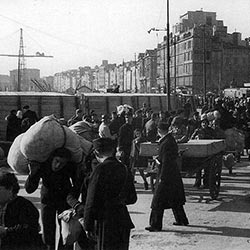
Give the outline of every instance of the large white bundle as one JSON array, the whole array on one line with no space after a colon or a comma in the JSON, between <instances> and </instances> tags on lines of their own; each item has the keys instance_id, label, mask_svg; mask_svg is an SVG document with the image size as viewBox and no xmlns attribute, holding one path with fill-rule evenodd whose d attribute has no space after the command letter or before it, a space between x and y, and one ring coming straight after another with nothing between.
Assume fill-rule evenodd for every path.
<instances>
[{"instance_id":1,"label":"large white bundle","mask_svg":"<svg viewBox=\"0 0 250 250\"><path fill-rule=\"evenodd\" d=\"M84 138L78 135L80 143L82 149L84 154L87 155L89 154L93 147L93 146L92 142L91 142Z\"/></svg>"},{"instance_id":2,"label":"large white bundle","mask_svg":"<svg viewBox=\"0 0 250 250\"><path fill-rule=\"evenodd\" d=\"M92 130L91 125L84 121L79 121L75 123L69 127L72 131L83 137L85 136L82 134L89 132L93 131Z\"/></svg>"},{"instance_id":3,"label":"large white bundle","mask_svg":"<svg viewBox=\"0 0 250 250\"><path fill-rule=\"evenodd\" d=\"M98 138L98 133L93 130L93 125L85 121L79 121L70 126L69 129L70 129L75 133L87 140L91 142L95 139Z\"/></svg>"},{"instance_id":4,"label":"large white bundle","mask_svg":"<svg viewBox=\"0 0 250 250\"><path fill-rule=\"evenodd\" d=\"M10 148L7 158L7 161L10 167L18 173L21 174L27 174L29 173L28 166L28 161L21 151L20 148L21 141L24 134L20 134L20 135L16 137Z\"/></svg>"},{"instance_id":5,"label":"large white bundle","mask_svg":"<svg viewBox=\"0 0 250 250\"><path fill-rule=\"evenodd\" d=\"M25 157L31 160L42 162L46 161L54 150L61 147L64 147L70 150L72 154L72 160L75 162L79 162L82 160L83 154L79 138L75 133L65 126L61 125L58 121L54 116L47 116L42 119L38 122L31 126L28 131L25 132L21 141L21 151Z\"/></svg>"},{"instance_id":6,"label":"large white bundle","mask_svg":"<svg viewBox=\"0 0 250 250\"><path fill-rule=\"evenodd\" d=\"M70 131L71 130L78 135L80 142L81 147L85 155L88 155L90 152L92 148L92 142L91 142L93 139L93 134L92 129L88 123L84 121L79 121L69 127Z\"/></svg>"},{"instance_id":7,"label":"large white bundle","mask_svg":"<svg viewBox=\"0 0 250 250\"><path fill-rule=\"evenodd\" d=\"M127 104L125 104L117 106L117 114L119 115L123 113L123 112L126 113L133 112L133 107L131 107L131 106Z\"/></svg>"}]
</instances>

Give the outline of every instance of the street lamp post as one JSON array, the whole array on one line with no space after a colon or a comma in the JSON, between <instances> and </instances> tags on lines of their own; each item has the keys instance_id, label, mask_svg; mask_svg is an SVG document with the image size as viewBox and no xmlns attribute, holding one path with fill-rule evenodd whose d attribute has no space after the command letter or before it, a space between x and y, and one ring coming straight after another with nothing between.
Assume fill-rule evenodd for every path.
<instances>
[{"instance_id":1,"label":"street lamp post","mask_svg":"<svg viewBox=\"0 0 250 250\"><path fill-rule=\"evenodd\" d=\"M170 45L169 36L170 32L169 25L169 0L167 0L167 106L168 110L171 110L171 106L170 93L171 89L170 91Z\"/></svg>"},{"instance_id":2,"label":"street lamp post","mask_svg":"<svg viewBox=\"0 0 250 250\"><path fill-rule=\"evenodd\" d=\"M171 110L171 104L170 95L171 91L170 84L170 40L169 19L169 0L167 0L167 6L166 4L167 11L166 9L167 15L167 27L163 29L152 28L147 32L149 33L152 31L164 31L166 32L166 36L167 42L163 44L164 58L164 65L163 63L164 73L163 75L164 79L164 93L168 94L167 95L167 107L168 111ZM165 65L165 61L167 61L167 81L166 83L165 76L165 70L166 72ZM167 60L165 60L165 45L167 48Z\"/></svg>"},{"instance_id":3,"label":"street lamp post","mask_svg":"<svg viewBox=\"0 0 250 250\"><path fill-rule=\"evenodd\" d=\"M136 63L137 64L136 56L136 52L134 56L135 56L135 70L134 75L135 73L134 77L135 83L135 93L139 92L138 91L137 82L136 75L137 67Z\"/></svg>"},{"instance_id":4,"label":"street lamp post","mask_svg":"<svg viewBox=\"0 0 250 250\"><path fill-rule=\"evenodd\" d=\"M207 86L206 75L206 26L204 25L202 25L203 29L202 28L203 34L203 80L204 96L204 101L206 101L206 90Z\"/></svg>"}]
</instances>

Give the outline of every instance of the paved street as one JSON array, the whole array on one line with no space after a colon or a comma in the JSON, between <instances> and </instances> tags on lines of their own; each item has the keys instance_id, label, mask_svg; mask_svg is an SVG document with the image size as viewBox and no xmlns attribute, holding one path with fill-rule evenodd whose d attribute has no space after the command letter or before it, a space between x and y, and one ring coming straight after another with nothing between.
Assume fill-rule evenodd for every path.
<instances>
[{"instance_id":1,"label":"paved street","mask_svg":"<svg viewBox=\"0 0 250 250\"><path fill-rule=\"evenodd\" d=\"M138 202L134 205L128 207L136 228L132 231L130 249L133 250L139 250L143 249L150 250L166 250L170 249L187 250L201 250L205 249L222 250L242 250L249 249L250 245L250 163L244 158L241 163L238 163L234 170L234 176L228 176L228 170L223 169L222 177L221 190L218 200L211 200L209 195L208 190L196 189L192 187L194 179L184 178L184 180L187 202L185 207L190 223L189 227L177 227L172 225L174 219L171 210L165 210L164 219L164 226L162 232L147 232L144 229L148 224L152 194L150 190L144 191L142 180L139 176L136 177L137 181L136 186L138 193ZM39 190L31 195L27 195L23 189L20 194L29 197L36 205L39 209ZM25 176L19 176L21 186L24 184Z\"/></svg>"}]
</instances>

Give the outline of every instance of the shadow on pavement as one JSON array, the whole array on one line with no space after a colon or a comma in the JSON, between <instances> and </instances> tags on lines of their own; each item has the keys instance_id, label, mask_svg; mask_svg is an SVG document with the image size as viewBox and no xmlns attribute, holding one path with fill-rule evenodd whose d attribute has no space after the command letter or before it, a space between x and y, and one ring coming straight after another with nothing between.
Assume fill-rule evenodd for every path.
<instances>
[{"instance_id":1,"label":"shadow on pavement","mask_svg":"<svg viewBox=\"0 0 250 250\"><path fill-rule=\"evenodd\" d=\"M214 208L208 211L220 211L235 212L246 213L250 213L250 198L248 194L247 196L239 197L235 198L230 201L223 201L221 204Z\"/></svg>"},{"instance_id":2,"label":"shadow on pavement","mask_svg":"<svg viewBox=\"0 0 250 250\"><path fill-rule=\"evenodd\" d=\"M250 233L250 229L241 228L229 227L212 227L208 226L192 225L188 225L190 226L186 227L185 226L185 231L175 230L163 230L163 232L174 232L182 234L194 234L212 235L216 235L234 237L244 237L249 238ZM191 230L190 231L186 230L186 228L196 228L199 230L195 231ZM202 231L199 229L205 229L209 231Z\"/></svg>"}]
</instances>

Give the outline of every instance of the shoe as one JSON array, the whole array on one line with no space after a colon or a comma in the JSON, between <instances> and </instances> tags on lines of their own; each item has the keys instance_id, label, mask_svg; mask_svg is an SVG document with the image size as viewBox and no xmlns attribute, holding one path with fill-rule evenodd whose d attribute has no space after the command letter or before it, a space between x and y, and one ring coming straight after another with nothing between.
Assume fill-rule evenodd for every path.
<instances>
[{"instance_id":1,"label":"shoe","mask_svg":"<svg viewBox=\"0 0 250 250\"><path fill-rule=\"evenodd\" d=\"M155 228L150 226L146 227L145 230L152 232L158 232L162 230L162 229Z\"/></svg>"},{"instance_id":2,"label":"shoe","mask_svg":"<svg viewBox=\"0 0 250 250\"><path fill-rule=\"evenodd\" d=\"M189 222L184 222L186 223L182 222L174 222L173 225L178 226L185 226L189 225Z\"/></svg>"},{"instance_id":3,"label":"shoe","mask_svg":"<svg viewBox=\"0 0 250 250\"><path fill-rule=\"evenodd\" d=\"M144 184L144 189L147 190L148 190L148 183L146 181Z\"/></svg>"}]
</instances>

